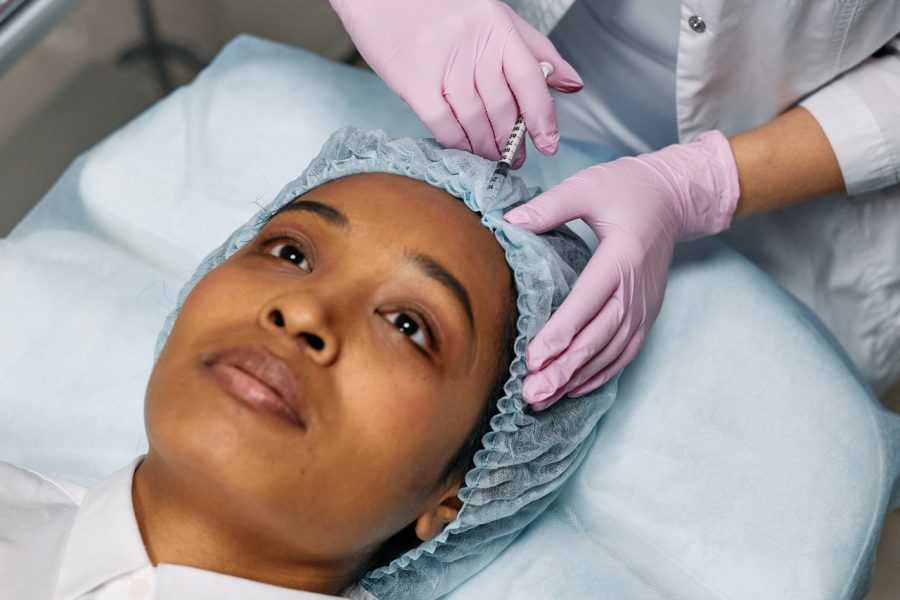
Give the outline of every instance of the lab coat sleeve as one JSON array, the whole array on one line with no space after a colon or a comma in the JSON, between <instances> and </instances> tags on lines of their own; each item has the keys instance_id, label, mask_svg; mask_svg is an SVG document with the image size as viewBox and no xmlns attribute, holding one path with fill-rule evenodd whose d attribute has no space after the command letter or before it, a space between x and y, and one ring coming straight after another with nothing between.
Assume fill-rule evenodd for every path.
<instances>
[{"instance_id":1,"label":"lab coat sleeve","mask_svg":"<svg viewBox=\"0 0 900 600\"><path fill-rule=\"evenodd\" d=\"M835 79L800 102L815 117L827 136L840 164L848 195L856 195L900 183L900 36L892 40L883 53L872 57Z\"/></svg>"}]
</instances>

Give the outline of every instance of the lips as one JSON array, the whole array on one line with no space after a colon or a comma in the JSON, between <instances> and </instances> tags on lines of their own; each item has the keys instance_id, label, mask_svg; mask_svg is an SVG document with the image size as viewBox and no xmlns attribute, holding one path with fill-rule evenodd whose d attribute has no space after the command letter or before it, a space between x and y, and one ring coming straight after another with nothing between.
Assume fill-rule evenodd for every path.
<instances>
[{"instance_id":1,"label":"lips","mask_svg":"<svg viewBox=\"0 0 900 600\"><path fill-rule=\"evenodd\" d=\"M285 362L263 350L249 347L230 349L217 354L210 360L204 361L215 381L233 396L255 409L282 419L296 426L306 429L306 420L304 407L300 400L294 377Z\"/></svg>"}]
</instances>

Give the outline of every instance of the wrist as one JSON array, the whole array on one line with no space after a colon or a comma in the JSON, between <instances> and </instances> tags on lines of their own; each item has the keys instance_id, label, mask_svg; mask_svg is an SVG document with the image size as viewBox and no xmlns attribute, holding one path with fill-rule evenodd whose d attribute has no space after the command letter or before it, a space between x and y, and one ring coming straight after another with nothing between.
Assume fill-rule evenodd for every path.
<instances>
[{"instance_id":1,"label":"wrist","mask_svg":"<svg viewBox=\"0 0 900 600\"><path fill-rule=\"evenodd\" d=\"M333 9L339 16L343 16L342 14L345 10L346 6L352 2L352 0L328 0Z\"/></svg>"},{"instance_id":2,"label":"wrist","mask_svg":"<svg viewBox=\"0 0 900 600\"><path fill-rule=\"evenodd\" d=\"M353 32L351 32L352 18L354 10L355 0L329 0L330 5L341 21L351 38L353 37Z\"/></svg>"},{"instance_id":3,"label":"wrist","mask_svg":"<svg viewBox=\"0 0 900 600\"><path fill-rule=\"evenodd\" d=\"M730 225L736 210L740 193L737 165L728 140L719 130L709 130L686 144L671 146L661 151L673 150L675 164L671 166L684 177L682 188L683 219L678 240L688 240L716 234L727 229Z\"/></svg>"}]
</instances>

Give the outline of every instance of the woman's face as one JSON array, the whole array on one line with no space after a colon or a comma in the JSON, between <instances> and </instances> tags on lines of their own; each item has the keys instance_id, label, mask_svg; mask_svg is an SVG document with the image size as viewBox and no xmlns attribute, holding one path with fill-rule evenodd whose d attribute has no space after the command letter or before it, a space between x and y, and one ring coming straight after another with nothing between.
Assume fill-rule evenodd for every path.
<instances>
[{"instance_id":1,"label":"woman's face","mask_svg":"<svg viewBox=\"0 0 900 600\"><path fill-rule=\"evenodd\" d=\"M218 494L217 502L250 523L260 537L296 553L325 560L365 559L385 540L440 503L454 482L441 481L441 473L472 429L497 375L500 339L512 293L508 266L493 236L459 200L424 183L395 175L367 173L330 182L297 198L240 251L202 279L188 297L150 379L146 401L146 420L152 456L176 467Z\"/></svg>"}]
</instances>

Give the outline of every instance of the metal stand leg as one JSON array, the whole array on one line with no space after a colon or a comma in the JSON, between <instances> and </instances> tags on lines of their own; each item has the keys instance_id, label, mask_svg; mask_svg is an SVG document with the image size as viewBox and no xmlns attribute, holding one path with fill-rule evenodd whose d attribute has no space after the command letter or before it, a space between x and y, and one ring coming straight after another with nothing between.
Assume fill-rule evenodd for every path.
<instances>
[{"instance_id":1,"label":"metal stand leg","mask_svg":"<svg viewBox=\"0 0 900 600\"><path fill-rule=\"evenodd\" d=\"M207 64L195 54L183 46L161 40L157 31L155 16L150 0L136 0L143 38L142 42L123 51L119 58L119 65L130 66L148 60L153 64L158 84L164 93L169 93L175 88L167 65L167 60L175 60L195 72L200 70Z\"/></svg>"}]
</instances>

